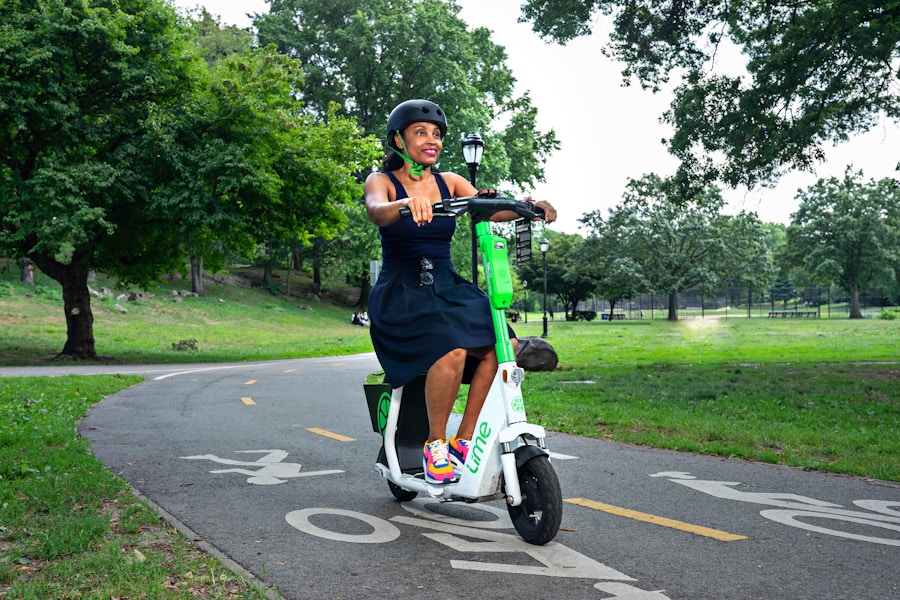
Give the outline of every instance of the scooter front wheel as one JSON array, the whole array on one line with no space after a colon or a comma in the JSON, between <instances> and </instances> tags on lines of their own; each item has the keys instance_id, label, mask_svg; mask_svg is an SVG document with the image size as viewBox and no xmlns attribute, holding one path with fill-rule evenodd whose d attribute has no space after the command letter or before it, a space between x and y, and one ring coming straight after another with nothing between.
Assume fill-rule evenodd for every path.
<instances>
[{"instance_id":1,"label":"scooter front wheel","mask_svg":"<svg viewBox=\"0 0 900 600\"><path fill-rule=\"evenodd\" d=\"M538 545L546 544L554 538L560 528L562 513L562 496L558 478L546 455L532 457L517 469L522 496L522 503L518 506L508 505L508 511L516 531L526 542Z\"/></svg>"}]
</instances>

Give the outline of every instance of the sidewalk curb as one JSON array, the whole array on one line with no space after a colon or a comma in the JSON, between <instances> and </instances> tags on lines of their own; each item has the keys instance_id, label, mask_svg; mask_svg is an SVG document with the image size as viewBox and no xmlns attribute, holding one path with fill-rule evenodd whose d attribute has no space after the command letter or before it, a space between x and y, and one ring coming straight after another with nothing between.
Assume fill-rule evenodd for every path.
<instances>
[{"instance_id":1,"label":"sidewalk curb","mask_svg":"<svg viewBox=\"0 0 900 600\"><path fill-rule=\"evenodd\" d=\"M130 486L130 491L135 497L144 502L164 520L204 552L213 556L220 561L223 565L237 576L249 582L260 590L264 590L266 598L270 600L287 600L275 589L258 578L239 564L227 556L164 509L135 488Z\"/></svg>"}]
</instances>

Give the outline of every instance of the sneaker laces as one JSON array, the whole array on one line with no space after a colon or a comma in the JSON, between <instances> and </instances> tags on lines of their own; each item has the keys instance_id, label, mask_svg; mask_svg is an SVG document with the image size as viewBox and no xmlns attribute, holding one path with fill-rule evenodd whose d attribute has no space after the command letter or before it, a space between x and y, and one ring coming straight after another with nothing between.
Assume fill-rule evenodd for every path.
<instances>
[{"instance_id":1,"label":"sneaker laces","mask_svg":"<svg viewBox=\"0 0 900 600\"><path fill-rule=\"evenodd\" d=\"M427 444L429 449L432 463L448 462L448 458L447 447L442 440L438 439Z\"/></svg>"}]
</instances>

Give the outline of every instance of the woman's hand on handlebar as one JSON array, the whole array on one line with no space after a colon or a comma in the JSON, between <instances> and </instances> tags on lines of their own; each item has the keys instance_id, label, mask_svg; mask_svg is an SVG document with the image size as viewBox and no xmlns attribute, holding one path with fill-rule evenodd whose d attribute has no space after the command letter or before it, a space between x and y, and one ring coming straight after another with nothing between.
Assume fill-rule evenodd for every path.
<instances>
[{"instance_id":1,"label":"woman's hand on handlebar","mask_svg":"<svg viewBox=\"0 0 900 600\"><path fill-rule=\"evenodd\" d=\"M536 221L541 220L548 224L554 222L557 218L557 212L553 206L547 201L534 201L531 197L523 201L534 205L534 207L543 211L543 217L539 216L534 217L532 220ZM505 211L498 214L495 220L500 221L510 221L519 218L519 215L514 212L509 211Z\"/></svg>"},{"instance_id":2,"label":"woman's hand on handlebar","mask_svg":"<svg viewBox=\"0 0 900 600\"><path fill-rule=\"evenodd\" d=\"M435 201L423 196L419 196L406 199L400 202L405 202L404 206L409 209L411 217L420 228L423 225L431 222L433 218L433 210L432 206Z\"/></svg>"},{"instance_id":3,"label":"woman's hand on handlebar","mask_svg":"<svg viewBox=\"0 0 900 600\"><path fill-rule=\"evenodd\" d=\"M534 203L536 208L541 208L544 212L544 221L548 224L553 223L557 218L557 213L555 209L549 202L541 200Z\"/></svg>"}]
</instances>

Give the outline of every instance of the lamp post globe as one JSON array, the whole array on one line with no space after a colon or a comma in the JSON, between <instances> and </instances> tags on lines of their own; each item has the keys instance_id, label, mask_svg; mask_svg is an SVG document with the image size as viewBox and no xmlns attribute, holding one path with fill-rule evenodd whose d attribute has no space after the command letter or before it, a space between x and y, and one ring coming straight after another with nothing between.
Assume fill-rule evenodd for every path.
<instances>
[{"instance_id":1,"label":"lamp post globe","mask_svg":"<svg viewBox=\"0 0 900 600\"><path fill-rule=\"evenodd\" d=\"M470 181L475 187L477 170L482 159L485 144L479 134L472 132L462 142L462 150L465 161L469 169L470 177Z\"/></svg>"}]
</instances>

